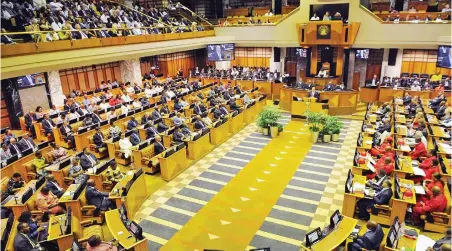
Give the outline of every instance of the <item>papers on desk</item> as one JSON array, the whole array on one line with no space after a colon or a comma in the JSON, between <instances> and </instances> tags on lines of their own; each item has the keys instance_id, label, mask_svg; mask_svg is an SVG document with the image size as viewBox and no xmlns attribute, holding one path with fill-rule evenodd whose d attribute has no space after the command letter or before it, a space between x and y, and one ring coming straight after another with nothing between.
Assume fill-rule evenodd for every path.
<instances>
[{"instance_id":1,"label":"papers on desk","mask_svg":"<svg viewBox=\"0 0 452 251\"><path fill-rule=\"evenodd\" d=\"M415 191L416 194L425 195L425 190L423 186L419 185L415 185L414 187Z\"/></svg>"},{"instance_id":2,"label":"papers on desk","mask_svg":"<svg viewBox=\"0 0 452 251\"><path fill-rule=\"evenodd\" d=\"M439 143L439 145L443 150L443 151L447 153L445 154L452 154L452 146L448 145L449 144Z\"/></svg>"},{"instance_id":3,"label":"papers on desk","mask_svg":"<svg viewBox=\"0 0 452 251\"><path fill-rule=\"evenodd\" d=\"M403 145L399 148L403 151L405 151L410 152L411 150L411 148L407 145Z\"/></svg>"},{"instance_id":4,"label":"papers on desk","mask_svg":"<svg viewBox=\"0 0 452 251\"><path fill-rule=\"evenodd\" d=\"M423 235L419 235L416 244L416 251L426 251L429 247L433 247L433 246L435 243L436 242L432 239L428 237Z\"/></svg>"},{"instance_id":5,"label":"papers on desk","mask_svg":"<svg viewBox=\"0 0 452 251\"><path fill-rule=\"evenodd\" d=\"M372 165L375 165L376 163L372 156L369 154L367 154L367 159L368 159L371 164L372 162Z\"/></svg>"},{"instance_id":6,"label":"papers on desk","mask_svg":"<svg viewBox=\"0 0 452 251\"><path fill-rule=\"evenodd\" d=\"M368 141L363 142L368 145L372 145L373 141L372 140L368 140Z\"/></svg>"},{"instance_id":7,"label":"papers on desk","mask_svg":"<svg viewBox=\"0 0 452 251\"><path fill-rule=\"evenodd\" d=\"M371 162L369 161L366 166L367 166L369 170L370 170L374 173L375 173L375 169Z\"/></svg>"},{"instance_id":8,"label":"papers on desk","mask_svg":"<svg viewBox=\"0 0 452 251\"><path fill-rule=\"evenodd\" d=\"M413 160L411 161L412 165L413 166L417 166L415 167L419 166L419 161L417 160Z\"/></svg>"},{"instance_id":9,"label":"papers on desk","mask_svg":"<svg viewBox=\"0 0 452 251\"><path fill-rule=\"evenodd\" d=\"M422 176L425 177L425 175L426 175L424 171L416 166L417 167L413 166L412 165L413 174L418 176Z\"/></svg>"}]
</instances>

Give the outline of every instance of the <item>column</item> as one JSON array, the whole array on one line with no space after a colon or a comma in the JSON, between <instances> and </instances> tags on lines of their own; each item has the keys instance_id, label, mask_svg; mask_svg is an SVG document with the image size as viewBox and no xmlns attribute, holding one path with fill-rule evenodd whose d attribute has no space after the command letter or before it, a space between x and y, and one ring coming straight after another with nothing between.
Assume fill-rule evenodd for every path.
<instances>
[{"instance_id":1,"label":"column","mask_svg":"<svg viewBox=\"0 0 452 251\"><path fill-rule=\"evenodd\" d=\"M364 86L366 78L367 70L367 60L363 59L355 59L355 68L354 70L355 72L358 71L360 72L360 77L359 84L360 86ZM354 51L353 56L355 56L355 52Z\"/></svg>"},{"instance_id":2,"label":"column","mask_svg":"<svg viewBox=\"0 0 452 251\"><path fill-rule=\"evenodd\" d=\"M297 82L301 81L300 76L300 72L303 71L305 72L302 75L306 78L302 80L305 81L307 81L306 77L306 73L307 61L308 60L307 57L298 57L297 59L297 63L296 68L297 66L296 76L296 80Z\"/></svg>"},{"instance_id":3,"label":"column","mask_svg":"<svg viewBox=\"0 0 452 251\"><path fill-rule=\"evenodd\" d=\"M123 82L128 83L126 82L141 84L142 82L142 77L141 72L140 61L137 57L136 59L126 60L120 61L119 64L120 71Z\"/></svg>"},{"instance_id":4,"label":"column","mask_svg":"<svg viewBox=\"0 0 452 251\"><path fill-rule=\"evenodd\" d=\"M354 78L353 80L355 68L355 50L350 50L349 56L348 71L348 76L347 80L346 87L351 89L353 84Z\"/></svg>"},{"instance_id":5,"label":"column","mask_svg":"<svg viewBox=\"0 0 452 251\"><path fill-rule=\"evenodd\" d=\"M51 71L47 72L48 80L48 84L50 95L51 100L53 105L57 106L57 107L65 105L64 104L64 99L66 98L63 92L60 76L59 71L55 70L57 71Z\"/></svg>"}]
</instances>

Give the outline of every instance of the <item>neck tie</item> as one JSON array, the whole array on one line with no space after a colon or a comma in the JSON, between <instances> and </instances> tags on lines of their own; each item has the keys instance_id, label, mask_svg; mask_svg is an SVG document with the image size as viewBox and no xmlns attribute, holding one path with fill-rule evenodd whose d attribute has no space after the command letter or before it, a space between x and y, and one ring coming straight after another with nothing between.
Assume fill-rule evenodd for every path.
<instances>
[{"instance_id":1,"label":"neck tie","mask_svg":"<svg viewBox=\"0 0 452 251\"><path fill-rule=\"evenodd\" d=\"M12 144L17 154L19 154L20 153L18 148L17 148L16 144Z\"/></svg>"},{"instance_id":2,"label":"neck tie","mask_svg":"<svg viewBox=\"0 0 452 251\"><path fill-rule=\"evenodd\" d=\"M104 140L102 139L104 139L102 134L100 132L99 135L102 141Z\"/></svg>"},{"instance_id":3,"label":"neck tie","mask_svg":"<svg viewBox=\"0 0 452 251\"><path fill-rule=\"evenodd\" d=\"M163 150L165 150L166 149L163 144L162 144L159 142L157 143L161 146L162 146Z\"/></svg>"},{"instance_id":4,"label":"neck tie","mask_svg":"<svg viewBox=\"0 0 452 251\"><path fill-rule=\"evenodd\" d=\"M96 162L94 160L90 155L86 155L90 161L93 166L94 166Z\"/></svg>"},{"instance_id":5,"label":"neck tie","mask_svg":"<svg viewBox=\"0 0 452 251\"><path fill-rule=\"evenodd\" d=\"M50 128L53 128L53 126L50 121L47 120L48 125L49 123Z\"/></svg>"}]
</instances>

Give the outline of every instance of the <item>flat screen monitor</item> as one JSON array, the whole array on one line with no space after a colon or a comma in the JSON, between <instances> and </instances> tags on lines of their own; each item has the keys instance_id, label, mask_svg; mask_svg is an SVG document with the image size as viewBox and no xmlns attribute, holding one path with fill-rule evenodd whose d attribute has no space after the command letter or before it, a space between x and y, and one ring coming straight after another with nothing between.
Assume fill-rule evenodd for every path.
<instances>
[{"instance_id":1,"label":"flat screen monitor","mask_svg":"<svg viewBox=\"0 0 452 251\"><path fill-rule=\"evenodd\" d=\"M451 69L452 54L451 47L452 46L446 45L442 45L438 47L437 66L438 67Z\"/></svg>"},{"instance_id":2,"label":"flat screen monitor","mask_svg":"<svg viewBox=\"0 0 452 251\"><path fill-rule=\"evenodd\" d=\"M123 203L119 209L119 211L120 217L123 222L127 222L128 221L127 210L124 203Z\"/></svg>"},{"instance_id":3,"label":"flat screen monitor","mask_svg":"<svg viewBox=\"0 0 452 251\"><path fill-rule=\"evenodd\" d=\"M43 142L37 145L38 150L41 150L49 145L49 143L50 142L47 141Z\"/></svg>"},{"instance_id":4,"label":"flat screen monitor","mask_svg":"<svg viewBox=\"0 0 452 251\"><path fill-rule=\"evenodd\" d=\"M396 216L393 222L393 225L392 225L394 228L397 233L400 229L401 227L401 224L400 224L398 216Z\"/></svg>"},{"instance_id":5,"label":"flat screen monitor","mask_svg":"<svg viewBox=\"0 0 452 251\"><path fill-rule=\"evenodd\" d=\"M120 114L122 115L118 116L118 119L122 119L126 117L126 114Z\"/></svg>"},{"instance_id":6,"label":"flat screen monitor","mask_svg":"<svg viewBox=\"0 0 452 251\"><path fill-rule=\"evenodd\" d=\"M330 227L332 227L333 228L337 226L340 221L342 217L339 211L340 210L336 210L330 218Z\"/></svg>"},{"instance_id":7,"label":"flat screen monitor","mask_svg":"<svg viewBox=\"0 0 452 251\"><path fill-rule=\"evenodd\" d=\"M369 49L357 49L356 52L356 58L359 59L368 59L369 57Z\"/></svg>"},{"instance_id":8,"label":"flat screen monitor","mask_svg":"<svg viewBox=\"0 0 452 251\"><path fill-rule=\"evenodd\" d=\"M32 188L28 188L26 192L22 195L21 203L24 204L26 203L28 199L32 196L33 192Z\"/></svg>"},{"instance_id":9,"label":"flat screen monitor","mask_svg":"<svg viewBox=\"0 0 452 251\"><path fill-rule=\"evenodd\" d=\"M229 61L234 60L234 56L235 46L232 42L227 44L212 44L207 46L208 60L211 61Z\"/></svg>"},{"instance_id":10,"label":"flat screen monitor","mask_svg":"<svg viewBox=\"0 0 452 251\"><path fill-rule=\"evenodd\" d=\"M87 132L88 128L86 127L82 127L84 128L79 128L78 133L81 134Z\"/></svg>"},{"instance_id":11,"label":"flat screen monitor","mask_svg":"<svg viewBox=\"0 0 452 251\"><path fill-rule=\"evenodd\" d=\"M82 251L83 249L82 245L76 240L74 240L72 244L71 251Z\"/></svg>"},{"instance_id":12,"label":"flat screen monitor","mask_svg":"<svg viewBox=\"0 0 452 251\"><path fill-rule=\"evenodd\" d=\"M270 247L264 247L266 248L262 248L250 249L250 251L271 251Z\"/></svg>"},{"instance_id":13,"label":"flat screen monitor","mask_svg":"<svg viewBox=\"0 0 452 251\"><path fill-rule=\"evenodd\" d=\"M132 235L138 239L142 239L142 230L141 226L140 226L134 221L132 221L129 226L129 230Z\"/></svg>"},{"instance_id":14,"label":"flat screen monitor","mask_svg":"<svg viewBox=\"0 0 452 251\"><path fill-rule=\"evenodd\" d=\"M17 78L18 87L21 88L27 88L45 84L46 80L44 73L35 73L37 74L33 74L22 76Z\"/></svg>"},{"instance_id":15,"label":"flat screen monitor","mask_svg":"<svg viewBox=\"0 0 452 251\"><path fill-rule=\"evenodd\" d=\"M35 185L35 190L38 190L45 182L45 178L43 175L42 177L38 179Z\"/></svg>"},{"instance_id":16,"label":"flat screen monitor","mask_svg":"<svg viewBox=\"0 0 452 251\"><path fill-rule=\"evenodd\" d=\"M138 150L142 150L144 148L148 146L148 142L146 141L143 142L138 145Z\"/></svg>"},{"instance_id":17,"label":"flat screen monitor","mask_svg":"<svg viewBox=\"0 0 452 251\"><path fill-rule=\"evenodd\" d=\"M311 247L316 243L321 240L322 236L322 231L321 233L320 227L317 227L317 228L311 231L306 234L306 243L307 247Z\"/></svg>"},{"instance_id":18,"label":"flat screen monitor","mask_svg":"<svg viewBox=\"0 0 452 251\"><path fill-rule=\"evenodd\" d=\"M68 157L64 159L59 163L59 170L60 170L68 166L71 162L71 161L70 157Z\"/></svg>"},{"instance_id":19,"label":"flat screen monitor","mask_svg":"<svg viewBox=\"0 0 452 251\"><path fill-rule=\"evenodd\" d=\"M175 151L174 148L170 148L165 154L165 158L167 158L173 154L174 154Z\"/></svg>"},{"instance_id":20,"label":"flat screen monitor","mask_svg":"<svg viewBox=\"0 0 452 251\"><path fill-rule=\"evenodd\" d=\"M31 148L29 148L27 149L22 152L22 156L26 156L31 154L32 152L33 154L33 149Z\"/></svg>"},{"instance_id":21,"label":"flat screen monitor","mask_svg":"<svg viewBox=\"0 0 452 251\"><path fill-rule=\"evenodd\" d=\"M112 142L116 142L120 140L120 136L119 135L115 137L112 139Z\"/></svg>"},{"instance_id":22,"label":"flat screen monitor","mask_svg":"<svg viewBox=\"0 0 452 251\"><path fill-rule=\"evenodd\" d=\"M139 176L143 174L143 169L141 168L139 169L135 172L133 176L132 181L135 181Z\"/></svg>"},{"instance_id":23,"label":"flat screen monitor","mask_svg":"<svg viewBox=\"0 0 452 251\"><path fill-rule=\"evenodd\" d=\"M124 137L128 137L133 134L134 130L130 130L126 132L125 133Z\"/></svg>"},{"instance_id":24,"label":"flat screen monitor","mask_svg":"<svg viewBox=\"0 0 452 251\"><path fill-rule=\"evenodd\" d=\"M353 179L354 175L351 172L351 170L349 170L347 178L345 185L345 192L347 193L351 193L352 191L353 183Z\"/></svg>"}]
</instances>

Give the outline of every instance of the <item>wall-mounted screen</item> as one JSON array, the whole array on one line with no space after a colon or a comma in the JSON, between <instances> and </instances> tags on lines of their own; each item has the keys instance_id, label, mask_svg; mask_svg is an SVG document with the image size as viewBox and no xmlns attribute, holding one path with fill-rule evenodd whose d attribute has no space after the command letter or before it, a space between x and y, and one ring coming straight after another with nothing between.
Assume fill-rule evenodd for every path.
<instances>
[{"instance_id":1,"label":"wall-mounted screen","mask_svg":"<svg viewBox=\"0 0 452 251\"><path fill-rule=\"evenodd\" d=\"M21 88L26 88L40 85L45 84L45 77L44 73L35 73L37 74L33 74L22 76L17 78L18 87Z\"/></svg>"},{"instance_id":2,"label":"wall-mounted screen","mask_svg":"<svg viewBox=\"0 0 452 251\"><path fill-rule=\"evenodd\" d=\"M368 59L369 57L369 49L357 49L356 52L356 58L359 59Z\"/></svg>"},{"instance_id":3,"label":"wall-mounted screen","mask_svg":"<svg viewBox=\"0 0 452 251\"><path fill-rule=\"evenodd\" d=\"M296 48L296 53L297 57L307 57L307 49L301 48Z\"/></svg>"},{"instance_id":4,"label":"wall-mounted screen","mask_svg":"<svg viewBox=\"0 0 452 251\"><path fill-rule=\"evenodd\" d=\"M451 46L448 46L442 45L438 47L437 68L438 67L447 68L451 69L452 55Z\"/></svg>"},{"instance_id":5,"label":"wall-mounted screen","mask_svg":"<svg viewBox=\"0 0 452 251\"><path fill-rule=\"evenodd\" d=\"M228 44L215 44L209 45L207 46L208 58L209 61L229 61L234 60L234 54L235 46L232 42Z\"/></svg>"}]
</instances>

